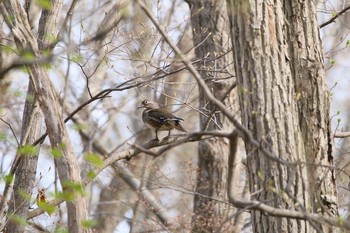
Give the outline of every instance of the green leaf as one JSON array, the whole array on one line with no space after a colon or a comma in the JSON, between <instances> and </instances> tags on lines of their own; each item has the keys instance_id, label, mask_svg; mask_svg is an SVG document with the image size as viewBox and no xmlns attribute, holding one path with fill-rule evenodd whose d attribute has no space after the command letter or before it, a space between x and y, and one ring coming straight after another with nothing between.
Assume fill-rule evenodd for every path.
<instances>
[{"instance_id":1,"label":"green leaf","mask_svg":"<svg viewBox=\"0 0 350 233\"><path fill-rule=\"evenodd\" d=\"M6 184L11 184L13 180L14 177L13 174L9 174L4 176L4 181L5 179Z\"/></svg>"},{"instance_id":2,"label":"green leaf","mask_svg":"<svg viewBox=\"0 0 350 233\"><path fill-rule=\"evenodd\" d=\"M11 214L9 218L10 220L11 221L21 225L27 226L28 224L26 220L26 219L23 218L15 214L12 214L12 216Z\"/></svg>"},{"instance_id":3,"label":"green leaf","mask_svg":"<svg viewBox=\"0 0 350 233\"><path fill-rule=\"evenodd\" d=\"M51 153L55 159L59 158L63 156L62 151L65 147L66 146L62 143L60 144L56 147L55 148L51 148L50 154Z\"/></svg>"},{"instance_id":4,"label":"green leaf","mask_svg":"<svg viewBox=\"0 0 350 233\"><path fill-rule=\"evenodd\" d=\"M93 171L91 170L87 172L87 178L91 180L92 180L96 177L96 173Z\"/></svg>"},{"instance_id":5,"label":"green leaf","mask_svg":"<svg viewBox=\"0 0 350 233\"><path fill-rule=\"evenodd\" d=\"M57 198L62 199L67 201L71 201L75 199L76 194L84 195L84 186L81 184L76 182L70 181L62 181L62 186L63 190L62 192L58 192L56 195Z\"/></svg>"},{"instance_id":6,"label":"green leaf","mask_svg":"<svg viewBox=\"0 0 350 233\"><path fill-rule=\"evenodd\" d=\"M97 221L95 220L83 220L81 223L84 228L91 228L97 225Z\"/></svg>"},{"instance_id":7,"label":"green leaf","mask_svg":"<svg viewBox=\"0 0 350 233\"><path fill-rule=\"evenodd\" d=\"M21 190L18 191L20 196L22 196L26 201L30 201L31 199L31 195L27 192L21 189Z\"/></svg>"},{"instance_id":8,"label":"green leaf","mask_svg":"<svg viewBox=\"0 0 350 233\"><path fill-rule=\"evenodd\" d=\"M330 60L330 64L333 65L334 65L336 61L335 60L331 58Z\"/></svg>"},{"instance_id":9,"label":"green leaf","mask_svg":"<svg viewBox=\"0 0 350 233\"><path fill-rule=\"evenodd\" d=\"M82 184L72 181L63 181L62 183L62 187L66 189L72 190L81 194L84 194L84 186Z\"/></svg>"},{"instance_id":10,"label":"green leaf","mask_svg":"<svg viewBox=\"0 0 350 233\"><path fill-rule=\"evenodd\" d=\"M20 53L20 50L14 47L13 47L6 45L2 45L2 52L6 54L13 54L13 53L17 55L21 54Z\"/></svg>"},{"instance_id":11,"label":"green leaf","mask_svg":"<svg viewBox=\"0 0 350 233\"><path fill-rule=\"evenodd\" d=\"M13 91L14 96L17 97L22 97L23 95L23 91L19 90L21 89L17 89Z\"/></svg>"},{"instance_id":12,"label":"green leaf","mask_svg":"<svg viewBox=\"0 0 350 233\"><path fill-rule=\"evenodd\" d=\"M33 96L35 95L27 94L26 99L27 101L32 102L33 102L35 97Z\"/></svg>"},{"instance_id":13,"label":"green leaf","mask_svg":"<svg viewBox=\"0 0 350 233\"><path fill-rule=\"evenodd\" d=\"M289 198L287 193L285 191L281 191L281 195L283 200L287 203L289 202Z\"/></svg>"},{"instance_id":14,"label":"green leaf","mask_svg":"<svg viewBox=\"0 0 350 233\"><path fill-rule=\"evenodd\" d=\"M29 70L27 66L22 66L19 68L23 73L28 74L29 74Z\"/></svg>"},{"instance_id":15,"label":"green leaf","mask_svg":"<svg viewBox=\"0 0 350 233\"><path fill-rule=\"evenodd\" d=\"M341 226L342 224L343 226L344 220L343 218L339 216L338 218L338 222Z\"/></svg>"},{"instance_id":16,"label":"green leaf","mask_svg":"<svg viewBox=\"0 0 350 233\"><path fill-rule=\"evenodd\" d=\"M51 0L36 0L37 5L40 6L40 7L45 9L48 10L52 9L52 5Z\"/></svg>"},{"instance_id":17,"label":"green leaf","mask_svg":"<svg viewBox=\"0 0 350 233\"><path fill-rule=\"evenodd\" d=\"M74 199L74 193L72 192L64 191L62 192L57 192L56 194L56 198L58 199L62 199L66 201L73 201Z\"/></svg>"},{"instance_id":18,"label":"green leaf","mask_svg":"<svg viewBox=\"0 0 350 233\"><path fill-rule=\"evenodd\" d=\"M70 59L71 61L76 63L80 63L83 59L82 55L77 53L73 53L75 54L71 54Z\"/></svg>"},{"instance_id":19,"label":"green leaf","mask_svg":"<svg viewBox=\"0 0 350 233\"><path fill-rule=\"evenodd\" d=\"M5 141L7 138L6 134L2 133L0 133L0 141Z\"/></svg>"},{"instance_id":20,"label":"green leaf","mask_svg":"<svg viewBox=\"0 0 350 233\"><path fill-rule=\"evenodd\" d=\"M275 186L273 180L269 179L271 180L268 180L267 184L268 186L273 188Z\"/></svg>"},{"instance_id":21,"label":"green leaf","mask_svg":"<svg viewBox=\"0 0 350 233\"><path fill-rule=\"evenodd\" d=\"M119 10L121 11L117 12L119 13L121 17L127 17L129 14L129 9L126 7L123 8Z\"/></svg>"},{"instance_id":22,"label":"green leaf","mask_svg":"<svg viewBox=\"0 0 350 233\"><path fill-rule=\"evenodd\" d=\"M78 132L88 128L89 127L85 124L72 124L70 127L75 130L78 131Z\"/></svg>"},{"instance_id":23,"label":"green leaf","mask_svg":"<svg viewBox=\"0 0 350 233\"><path fill-rule=\"evenodd\" d=\"M61 150L60 150L56 148L52 148L50 152L53 156L55 159L59 158L63 156Z\"/></svg>"},{"instance_id":24,"label":"green leaf","mask_svg":"<svg viewBox=\"0 0 350 233\"><path fill-rule=\"evenodd\" d=\"M84 159L88 162L89 162L93 165L100 168L103 167L104 163L100 156L96 154L92 153L87 153L86 155L85 153Z\"/></svg>"},{"instance_id":25,"label":"green leaf","mask_svg":"<svg viewBox=\"0 0 350 233\"><path fill-rule=\"evenodd\" d=\"M18 149L18 153L21 155L37 156L35 155L37 155L39 151L37 147L29 145L30 144L27 144L23 146Z\"/></svg>"},{"instance_id":26,"label":"green leaf","mask_svg":"<svg viewBox=\"0 0 350 233\"><path fill-rule=\"evenodd\" d=\"M52 215L55 211L56 210L55 206L52 205L46 202L41 201L37 203L39 208L40 208L45 211L50 215Z\"/></svg>"},{"instance_id":27,"label":"green leaf","mask_svg":"<svg viewBox=\"0 0 350 233\"><path fill-rule=\"evenodd\" d=\"M350 40L346 40L346 46L349 46L350 44Z\"/></svg>"},{"instance_id":28,"label":"green leaf","mask_svg":"<svg viewBox=\"0 0 350 233\"><path fill-rule=\"evenodd\" d=\"M66 228L58 227L60 228L55 229L54 233L69 233L69 232Z\"/></svg>"},{"instance_id":29,"label":"green leaf","mask_svg":"<svg viewBox=\"0 0 350 233\"><path fill-rule=\"evenodd\" d=\"M35 59L35 55L31 52L25 51L22 55L21 53L21 57L27 60L34 60Z\"/></svg>"},{"instance_id":30,"label":"green leaf","mask_svg":"<svg viewBox=\"0 0 350 233\"><path fill-rule=\"evenodd\" d=\"M15 18L13 14L8 14L8 17L7 15L6 19L11 22L15 22ZM6 21L6 20L5 19L5 21Z\"/></svg>"}]
</instances>

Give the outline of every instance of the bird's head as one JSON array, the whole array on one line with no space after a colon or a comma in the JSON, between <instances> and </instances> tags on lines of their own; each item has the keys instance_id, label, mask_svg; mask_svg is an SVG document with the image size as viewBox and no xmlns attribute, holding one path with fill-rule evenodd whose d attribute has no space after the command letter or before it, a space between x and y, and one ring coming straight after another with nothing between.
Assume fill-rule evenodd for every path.
<instances>
[{"instance_id":1,"label":"bird's head","mask_svg":"<svg viewBox=\"0 0 350 233\"><path fill-rule=\"evenodd\" d=\"M141 106L137 108L155 109L157 109L161 107L155 102L147 100L143 100L145 101L142 101Z\"/></svg>"}]
</instances>

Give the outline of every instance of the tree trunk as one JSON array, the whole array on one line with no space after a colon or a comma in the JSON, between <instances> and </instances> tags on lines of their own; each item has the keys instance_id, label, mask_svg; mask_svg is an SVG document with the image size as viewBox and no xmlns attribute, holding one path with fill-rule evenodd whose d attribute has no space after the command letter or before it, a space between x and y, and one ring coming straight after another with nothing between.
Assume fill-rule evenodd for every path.
<instances>
[{"instance_id":1,"label":"tree trunk","mask_svg":"<svg viewBox=\"0 0 350 233\"><path fill-rule=\"evenodd\" d=\"M191 19L196 58L201 60L198 69L201 76L212 91L215 97L219 99L225 99L224 102L228 108L232 107L233 111L237 113L238 105L236 98L236 93L233 89L235 82L233 75L234 71L232 53L230 52L231 46L229 31L229 23L225 1L209 0L195 1L187 1L191 9ZM206 140L200 140L198 150L198 169L199 169L196 188L196 191L202 195L195 195L194 203L193 230L197 232L213 232L233 230L234 220L232 216L234 209L229 205L211 200L210 197L217 198L227 202L227 173L229 146L227 140L223 138L213 138ZM210 131L223 129L230 130L234 127L215 107L207 98L201 87L199 90L199 108L202 112L200 115L200 129Z\"/></svg>"},{"instance_id":2,"label":"tree trunk","mask_svg":"<svg viewBox=\"0 0 350 233\"><path fill-rule=\"evenodd\" d=\"M303 1L290 0L269 2L265 1L250 1L230 0L229 7L236 70L242 116L242 124L251 131L256 140L260 141L263 148L267 148L281 159L297 163L293 165L274 161L266 157L263 152L247 144L247 159L250 187L252 198L279 208L303 211L322 212L335 216L338 209L326 202L324 198L334 198L336 192L333 173L333 162L329 123L329 93L325 81L325 74L323 66L323 61L314 6L311 0ZM252 215L253 232L313 232L320 230L328 232L333 230L309 221L273 217L253 210Z\"/></svg>"},{"instance_id":3,"label":"tree trunk","mask_svg":"<svg viewBox=\"0 0 350 233\"><path fill-rule=\"evenodd\" d=\"M25 195L31 196L35 181L35 175L36 173L39 150L34 154L17 154L16 159L21 159L14 175L15 178L13 186L13 196L10 200L9 209L9 213L14 216L23 220L27 220L27 215L30 205L30 199L26 198ZM42 114L35 98L35 95L33 87L31 83L29 83L26 101L23 114L22 128L20 145L30 145L40 136L40 132L42 121ZM17 221L10 221L6 228L6 232L24 232L26 226Z\"/></svg>"}]
</instances>

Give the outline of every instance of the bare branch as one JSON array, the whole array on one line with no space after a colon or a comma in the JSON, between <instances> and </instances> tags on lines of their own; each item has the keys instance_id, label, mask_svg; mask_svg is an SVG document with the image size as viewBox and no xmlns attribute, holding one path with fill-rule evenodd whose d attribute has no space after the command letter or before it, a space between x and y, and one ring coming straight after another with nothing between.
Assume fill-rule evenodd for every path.
<instances>
[{"instance_id":1,"label":"bare branch","mask_svg":"<svg viewBox=\"0 0 350 233\"><path fill-rule=\"evenodd\" d=\"M345 138L350 137L350 132L335 132L334 135L335 138Z\"/></svg>"},{"instance_id":2,"label":"bare branch","mask_svg":"<svg viewBox=\"0 0 350 233\"><path fill-rule=\"evenodd\" d=\"M0 117L0 120L6 124L10 129L16 141L18 148L20 145L20 144L16 135L10 123L9 123Z\"/></svg>"},{"instance_id":3,"label":"bare branch","mask_svg":"<svg viewBox=\"0 0 350 233\"><path fill-rule=\"evenodd\" d=\"M339 17L343 14L347 12L349 9L350 11L350 6L346 7L342 10L337 13L331 18L325 22L320 25L319 28L322 28L333 22Z\"/></svg>"}]
</instances>

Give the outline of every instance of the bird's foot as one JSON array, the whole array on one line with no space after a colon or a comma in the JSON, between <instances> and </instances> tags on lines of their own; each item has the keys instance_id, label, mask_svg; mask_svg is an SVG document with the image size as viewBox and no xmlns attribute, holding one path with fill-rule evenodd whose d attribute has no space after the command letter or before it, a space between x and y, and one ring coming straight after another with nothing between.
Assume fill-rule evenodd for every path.
<instances>
[{"instance_id":1,"label":"bird's foot","mask_svg":"<svg viewBox=\"0 0 350 233\"><path fill-rule=\"evenodd\" d=\"M164 143L169 143L173 142L177 140L177 137L175 137L167 136L163 138L161 142Z\"/></svg>"},{"instance_id":2,"label":"bird's foot","mask_svg":"<svg viewBox=\"0 0 350 233\"><path fill-rule=\"evenodd\" d=\"M145 144L144 143L144 148L151 148L156 146L159 145L160 141L159 143L159 139L155 138L157 139L153 139L148 142Z\"/></svg>"},{"instance_id":3,"label":"bird's foot","mask_svg":"<svg viewBox=\"0 0 350 233\"><path fill-rule=\"evenodd\" d=\"M168 142L170 138L170 136L167 136L162 139L162 144L164 142Z\"/></svg>"},{"instance_id":4,"label":"bird's foot","mask_svg":"<svg viewBox=\"0 0 350 233\"><path fill-rule=\"evenodd\" d=\"M158 144L159 140L158 138L154 138L156 139L152 139L151 142L157 142Z\"/></svg>"}]
</instances>

